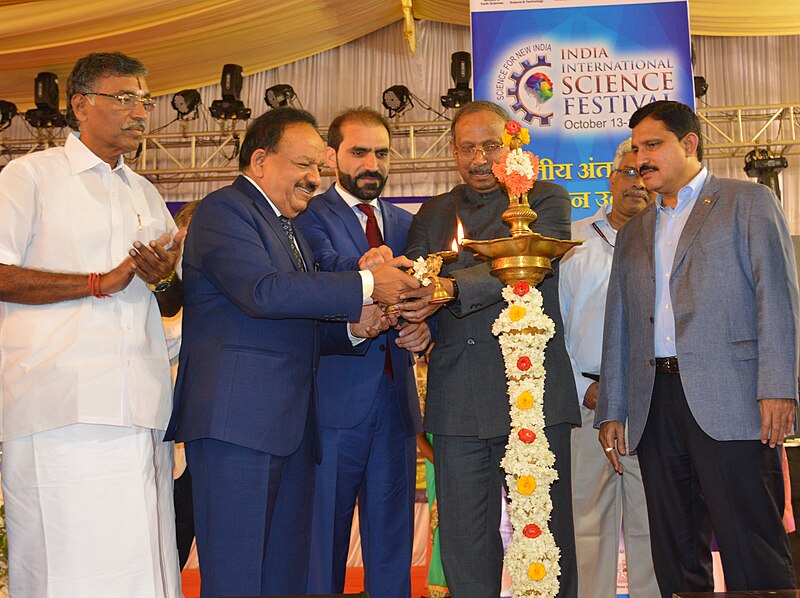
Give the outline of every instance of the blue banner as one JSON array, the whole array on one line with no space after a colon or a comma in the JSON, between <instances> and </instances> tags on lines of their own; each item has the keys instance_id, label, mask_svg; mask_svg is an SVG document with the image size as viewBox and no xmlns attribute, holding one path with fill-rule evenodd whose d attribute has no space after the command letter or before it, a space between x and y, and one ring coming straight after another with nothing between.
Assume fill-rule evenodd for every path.
<instances>
[{"instance_id":1,"label":"blue banner","mask_svg":"<svg viewBox=\"0 0 800 598\"><path fill-rule=\"evenodd\" d=\"M587 217L612 200L607 182L617 144L630 135L628 120L636 109L655 100L670 99L694 106L694 97L687 1L625 2L610 3L593 0L471 0L474 98L491 100L505 106L513 117L530 130L531 142L527 149L540 157L540 178L566 186L572 199L574 219Z\"/></svg>"}]
</instances>

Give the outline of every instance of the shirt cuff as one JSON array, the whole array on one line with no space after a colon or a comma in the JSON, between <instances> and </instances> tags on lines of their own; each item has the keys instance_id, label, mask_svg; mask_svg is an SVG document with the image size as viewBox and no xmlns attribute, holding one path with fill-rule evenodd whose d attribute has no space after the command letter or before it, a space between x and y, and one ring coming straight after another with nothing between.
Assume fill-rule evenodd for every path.
<instances>
[{"instance_id":1,"label":"shirt cuff","mask_svg":"<svg viewBox=\"0 0 800 598\"><path fill-rule=\"evenodd\" d=\"M374 289L374 278L372 272L369 270L359 270L362 280L362 305L368 305L373 303L372 296ZM348 334L349 332L349 326L348 328Z\"/></svg>"},{"instance_id":2,"label":"shirt cuff","mask_svg":"<svg viewBox=\"0 0 800 598\"><path fill-rule=\"evenodd\" d=\"M347 333L350 340L352 346L356 346L360 344L366 340L365 338L357 337L352 334L351 329L351 323L347 322Z\"/></svg>"}]
</instances>

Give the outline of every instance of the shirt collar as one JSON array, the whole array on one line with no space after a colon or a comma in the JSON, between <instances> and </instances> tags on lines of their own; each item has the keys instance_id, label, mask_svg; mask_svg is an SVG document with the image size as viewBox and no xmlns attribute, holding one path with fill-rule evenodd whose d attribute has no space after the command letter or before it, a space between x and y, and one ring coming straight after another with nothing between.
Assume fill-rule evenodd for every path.
<instances>
[{"instance_id":1,"label":"shirt collar","mask_svg":"<svg viewBox=\"0 0 800 598\"><path fill-rule=\"evenodd\" d=\"M337 182L335 184L335 188L337 192L351 209L356 209L356 206L360 204L366 204L371 205L376 212L380 212L380 205L377 198L369 201L362 201L347 191Z\"/></svg>"},{"instance_id":2,"label":"shirt collar","mask_svg":"<svg viewBox=\"0 0 800 598\"><path fill-rule=\"evenodd\" d=\"M677 213L694 204L702 189L707 178L708 172L704 166L697 175L685 186L678 192L677 204L672 213ZM670 209L662 204L662 195L658 194L656 200L656 208L660 211Z\"/></svg>"},{"instance_id":3,"label":"shirt collar","mask_svg":"<svg viewBox=\"0 0 800 598\"><path fill-rule=\"evenodd\" d=\"M265 199L274 212L277 217L282 217L281 212L269 198L260 186L251 178L247 174L242 174L243 177L252 184Z\"/></svg>"},{"instance_id":4,"label":"shirt collar","mask_svg":"<svg viewBox=\"0 0 800 598\"><path fill-rule=\"evenodd\" d=\"M116 166L112 169L98 156L87 147L80 139L80 134L77 132L73 132L67 136L64 148L65 154L70 166L71 174L74 176L97 167L108 167L113 173L117 174L130 186L130 178L127 172L127 167L122 156L119 157Z\"/></svg>"}]
</instances>

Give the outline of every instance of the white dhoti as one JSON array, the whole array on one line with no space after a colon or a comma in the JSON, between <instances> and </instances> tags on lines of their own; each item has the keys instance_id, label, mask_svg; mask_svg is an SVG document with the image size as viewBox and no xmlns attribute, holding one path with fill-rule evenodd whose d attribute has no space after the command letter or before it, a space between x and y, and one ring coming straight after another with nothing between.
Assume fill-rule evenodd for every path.
<instances>
[{"instance_id":1,"label":"white dhoti","mask_svg":"<svg viewBox=\"0 0 800 598\"><path fill-rule=\"evenodd\" d=\"M136 427L76 424L3 442L2 479L9 544L9 578L11 595L15 598L146 598L176 598L182 596L176 546L172 484L173 444L162 442L163 432Z\"/></svg>"}]
</instances>

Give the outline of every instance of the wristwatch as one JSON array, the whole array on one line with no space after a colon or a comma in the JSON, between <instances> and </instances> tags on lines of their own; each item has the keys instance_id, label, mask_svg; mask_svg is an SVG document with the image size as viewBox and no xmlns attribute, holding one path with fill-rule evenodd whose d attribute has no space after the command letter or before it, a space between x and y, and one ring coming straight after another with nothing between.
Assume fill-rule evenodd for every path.
<instances>
[{"instance_id":1,"label":"wristwatch","mask_svg":"<svg viewBox=\"0 0 800 598\"><path fill-rule=\"evenodd\" d=\"M149 290L155 293L161 293L169 289L174 278L177 272L173 271L167 276L162 278L158 282L154 283L147 283L146 285Z\"/></svg>"}]
</instances>

